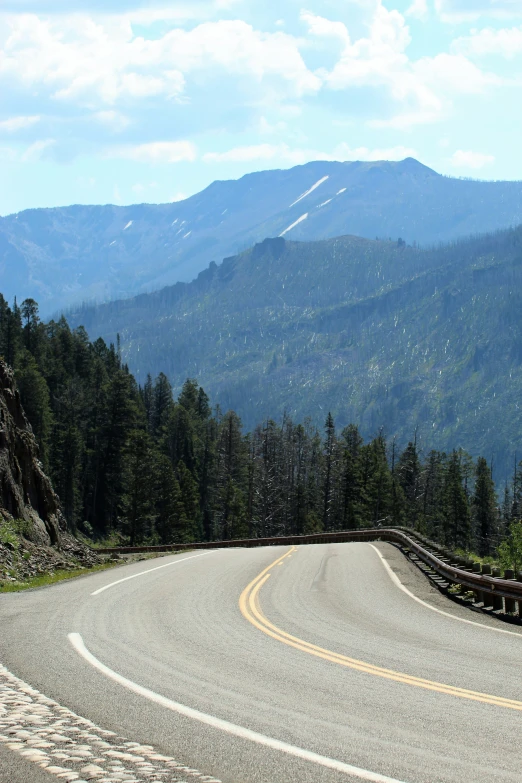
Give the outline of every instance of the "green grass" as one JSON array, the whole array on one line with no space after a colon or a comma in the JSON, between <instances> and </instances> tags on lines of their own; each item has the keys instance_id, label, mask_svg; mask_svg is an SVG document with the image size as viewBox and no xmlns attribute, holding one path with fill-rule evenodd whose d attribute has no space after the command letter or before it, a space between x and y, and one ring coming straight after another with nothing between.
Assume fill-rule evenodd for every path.
<instances>
[{"instance_id":1,"label":"green grass","mask_svg":"<svg viewBox=\"0 0 522 783\"><path fill-rule=\"evenodd\" d=\"M149 553L137 554L131 557L121 561L109 562L109 561L87 568L63 569L59 569L53 572L38 575L27 580L23 581L6 582L0 581L0 593L18 592L23 590L43 587L51 585L61 581L67 580L103 571L121 565L128 564L139 560L154 559L159 556L175 554L177 552L165 552L163 553Z\"/></svg>"},{"instance_id":2,"label":"green grass","mask_svg":"<svg viewBox=\"0 0 522 783\"><path fill-rule=\"evenodd\" d=\"M107 563L98 564L90 568L62 569L52 572L35 576L25 581L5 582L0 582L0 593L17 592L27 589L47 586L57 582L74 578L106 570L113 567L122 564L118 562L105 562Z\"/></svg>"}]
</instances>

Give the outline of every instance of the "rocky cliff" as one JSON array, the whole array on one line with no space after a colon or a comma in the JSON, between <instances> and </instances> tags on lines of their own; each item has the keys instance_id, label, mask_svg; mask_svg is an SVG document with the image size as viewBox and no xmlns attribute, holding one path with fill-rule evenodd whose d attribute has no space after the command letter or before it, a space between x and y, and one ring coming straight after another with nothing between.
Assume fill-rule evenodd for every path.
<instances>
[{"instance_id":1,"label":"rocky cliff","mask_svg":"<svg viewBox=\"0 0 522 783\"><path fill-rule=\"evenodd\" d=\"M16 579L57 568L71 567L97 562L98 558L68 532L66 521L60 509L60 502L38 458L38 447L30 425L24 413L12 370L0 359L0 579Z\"/></svg>"}]
</instances>

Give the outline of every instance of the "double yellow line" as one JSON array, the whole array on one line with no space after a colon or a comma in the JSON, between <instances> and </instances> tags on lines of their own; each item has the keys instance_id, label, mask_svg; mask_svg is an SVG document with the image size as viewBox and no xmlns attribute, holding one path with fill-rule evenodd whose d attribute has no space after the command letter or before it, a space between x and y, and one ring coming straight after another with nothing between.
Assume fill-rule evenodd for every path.
<instances>
[{"instance_id":1,"label":"double yellow line","mask_svg":"<svg viewBox=\"0 0 522 783\"><path fill-rule=\"evenodd\" d=\"M274 567L283 563L297 549L294 545L282 556L278 558L249 583L240 596L239 605L242 614L251 624L268 636L288 646L335 664L404 684L452 696L510 709L522 711L522 702L449 685L391 670L333 652L296 637L279 628L268 620L261 610L259 602L259 594L263 586L269 578Z\"/></svg>"}]
</instances>

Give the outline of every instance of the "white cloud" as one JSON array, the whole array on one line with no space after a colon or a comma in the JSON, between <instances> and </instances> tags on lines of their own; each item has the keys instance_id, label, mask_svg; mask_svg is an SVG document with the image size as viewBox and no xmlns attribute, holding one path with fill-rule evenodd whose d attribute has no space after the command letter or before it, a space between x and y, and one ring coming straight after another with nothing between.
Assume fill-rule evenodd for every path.
<instances>
[{"instance_id":1,"label":"white cloud","mask_svg":"<svg viewBox=\"0 0 522 783\"><path fill-rule=\"evenodd\" d=\"M33 162L41 159L44 152L48 149L56 144L56 139L46 139L44 140L38 140L31 144L20 157L21 162Z\"/></svg>"},{"instance_id":2,"label":"white cloud","mask_svg":"<svg viewBox=\"0 0 522 783\"><path fill-rule=\"evenodd\" d=\"M369 121L368 125L373 128L391 128L397 130L408 130L420 125L431 124L441 120L443 112L442 103L441 101L434 102L433 108L421 109L410 112L405 112L397 114L389 118L381 119L374 119Z\"/></svg>"},{"instance_id":3,"label":"white cloud","mask_svg":"<svg viewBox=\"0 0 522 783\"><path fill-rule=\"evenodd\" d=\"M492 155L484 154L471 151L458 150L451 156L450 163L454 168L461 169L468 169L477 170L482 168L495 162L495 157Z\"/></svg>"},{"instance_id":4,"label":"white cloud","mask_svg":"<svg viewBox=\"0 0 522 783\"><path fill-rule=\"evenodd\" d=\"M95 112L92 117L98 122L104 126L115 132L119 132L122 131L130 125L131 121L129 118L120 112L113 110L105 110L103 111Z\"/></svg>"},{"instance_id":5,"label":"white cloud","mask_svg":"<svg viewBox=\"0 0 522 783\"><path fill-rule=\"evenodd\" d=\"M259 161L275 161L290 163L296 165L315 160L364 160L368 161L385 160L399 160L409 157L417 156L416 150L402 146L378 149L370 149L364 146L352 148L345 143L338 144L332 151L328 152L313 149L293 148L283 142L282 144L263 144L239 147L221 153L210 152L203 155L202 160L207 163L239 163Z\"/></svg>"},{"instance_id":6,"label":"white cloud","mask_svg":"<svg viewBox=\"0 0 522 783\"><path fill-rule=\"evenodd\" d=\"M334 159L339 160L351 161L355 160L368 161L392 160L393 161L402 160L409 157L418 158L418 152L413 148L405 147L400 145L395 147L370 149L366 147L351 148L345 144L341 144L336 147L334 151Z\"/></svg>"},{"instance_id":7,"label":"white cloud","mask_svg":"<svg viewBox=\"0 0 522 783\"><path fill-rule=\"evenodd\" d=\"M155 164L164 163L176 163L184 161L194 161L197 156L197 151L195 145L189 141L182 140L170 142L162 141L116 147L106 150L105 158L121 158L139 162Z\"/></svg>"},{"instance_id":8,"label":"white cloud","mask_svg":"<svg viewBox=\"0 0 522 783\"><path fill-rule=\"evenodd\" d=\"M379 0L376 6L369 28L368 36L347 44L340 58L330 73L323 75L325 83L330 89L341 90L357 87L384 88L388 90L394 102L403 108L396 116L386 120L379 119L372 124L379 126L386 125L402 128L416 124L434 121L442 113L443 105L441 100L433 89L426 85L415 71L406 53L407 48L411 41L410 32L403 15L396 10L388 11Z\"/></svg>"},{"instance_id":9,"label":"white cloud","mask_svg":"<svg viewBox=\"0 0 522 783\"><path fill-rule=\"evenodd\" d=\"M246 77L255 85L266 79L277 79L284 93L298 96L319 90L321 80L307 68L300 54L298 39L279 31L274 33L259 32L242 20L224 20L202 23L189 30L178 28L168 30L163 36L148 39L135 35L128 16L92 17L83 14L44 18L31 14L20 14L8 17L9 31L0 60L0 77L21 82L31 89L39 85L47 86L53 98L81 101L89 105L96 101L111 105L121 98L140 99L152 96L175 98L185 92L187 76L197 72L213 77L219 70L242 79Z\"/></svg>"},{"instance_id":10,"label":"white cloud","mask_svg":"<svg viewBox=\"0 0 522 783\"><path fill-rule=\"evenodd\" d=\"M457 38L452 45L453 50L459 52L466 54L479 56L488 55L499 55L508 59L512 58L518 54L522 53L522 26L506 29L496 29L486 28L479 30L472 30L469 36Z\"/></svg>"},{"instance_id":11,"label":"white cloud","mask_svg":"<svg viewBox=\"0 0 522 783\"><path fill-rule=\"evenodd\" d=\"M258 133L263 136L268 136L273 135L284 132L288 129L288 124L283 121L278 121L272 124L263 116L261 116L258 121L257 128Z\"/></svg>"},{"instance_id":12,"label":"white cloud","mask_svg":"<svg viewBox=\"0 0 522 783\"><path fill-rule=\"evenodd\" d=\"M10 133L30 127L36 124L40 121L40 116L19 116L13 117L0 121L0 132L6 132Z\"/></svg>"},{"instance_id":13,"label":"white cloud","mask_svg":"<svg viewBox=\"0 0 522 783\"><path fill-rule=\"evenodd\" d=\"M458 94L481 94L488 86L500 84L502 80L493 74L486 73L461 54L452 54L442 53L432 57L422 58L415 63L413 67L415 73L421 82L433 90L442 88L445 94L453 93Z\"/></svg>"},{"instance_id":14,"label":"white cloud","mask_svg":"<svg viewBox=\"0 0 522 783\"><path fill-rule=\"evenodd\" d=\"M427 0L413 0L412 4L408 8L404 15L422 19L426 18L428 14L428 5Z\"/></svg>"},{"instance_id":15,"label":"white cloud","mask_svg":"<svg viewBox=\"0 0 522 783\"><path fill-rule=\"evenodd\" d=\"M461 53L451 54L442 53L432 57L424 57L417 60L410 59L407 52L411 39L410 31L404 16L396 10L389 10L383 6L381 0L377 0L368 31L368 35L351 42L346 28L345 45L341 56L331 71L321 73L325 86L333 90L344 90L352 88L386 89L395 106L395 110L391 117L373 119L369 124L374 127L390 127L398 129L408 129L420 124L432 123L444 117L451 107L451 96L457 94L470 94L483 92L488 86L501 83L497 77L484 73ZM309 13L302 17L309 24L310 35L323 35L327 29L322 20ZM417 11L423 4L416 4Z\"/></svg>"},{"instance_id":16,"label":"white cloud","mask_svg":"<svg viewBox=\"0 0 522 783\"><path fill-rule=\"evenodd\" d=\"M207 163L240 162L245 162L266 160L281 159L288 160L295 157L296 152L292 150L285 144L274 145L266 143L255 145L240 146L223 152L210 152L206 153L202 156L202 160Z\"/></svg>"},{"instance_id":17,"label":"white cloud","mask_svg":"<svg viewBox=\"0 0 522 783\"><path fill-rule=\"evenodd\" d=\"M332 21L307 11L302 11L300 16L301 20L307 24L310 35L321 37L332 37L340 40L347 45L351 42L348 31L346 27L342 22L336 21Z\"/></svg>"},{"instance_id":18,"label":"white cloud","mask_svg":"<svg viewBox=\"0 0 522 783\"><path fill-rule=\"evenodd\" d=\"M185 200L188 196L187 194L182 192L178 192L178 193L171 197L170 200L171 203L174 203Z\"/></svg>"},{"instance_id":19,"label":"white cloud","mask_svg":"<svg viewBox=\"0 0 522 783\"><path fill-rule=\"evenodd\" d=\"M471 21L484 17L497 18L514 18L522 15L522 8L520 0L435 0L435 7L442 21L452 23Z\"/></svg>"}]
</instances>

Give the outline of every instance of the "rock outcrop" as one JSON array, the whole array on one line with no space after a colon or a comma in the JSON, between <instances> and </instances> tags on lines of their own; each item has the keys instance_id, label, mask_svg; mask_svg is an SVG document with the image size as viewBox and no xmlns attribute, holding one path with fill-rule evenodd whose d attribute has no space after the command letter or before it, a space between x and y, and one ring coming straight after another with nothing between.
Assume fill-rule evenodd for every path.
<instances>
[{"instance_id":1,"label":"rock outcrop","mask_svg":"<svg viewBox=\"0 0 522 783\"><path fill-rule=\"evenodd\" d=\"M38 457L38 447L31 428L23 409L12 371L4 362L0 361L0 513L26 522L27 537L36 544L59 546L62 534L68 529L60 508L59 500L44 472Z\"/></svg>"},{"instance_id":2,"label":"rock outcrop","mask_svg":"<svg viewBox=\"0 0 522 783\"><path fill-rule=\"evenodd\" d=\"M37 443L22 406L12 370L0 359L0 527L14 535L13 530L17 533L16 545L4 534L4 541L0 535L0 578L23 579L38 573L63 568L91 565L100 561L96 555L68 532L65 518L60 507L60 502L39 460Z\"/></svg>"}]
</instances>

